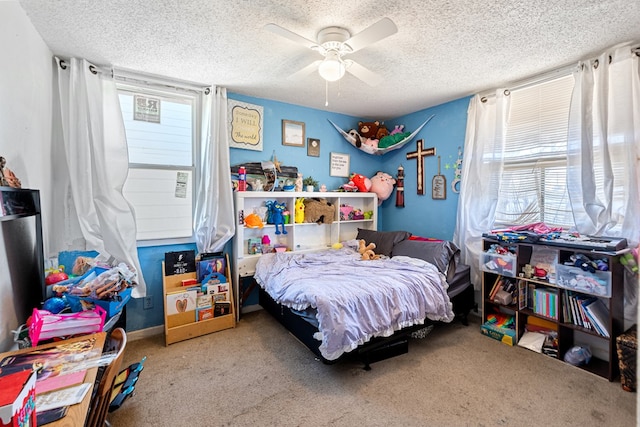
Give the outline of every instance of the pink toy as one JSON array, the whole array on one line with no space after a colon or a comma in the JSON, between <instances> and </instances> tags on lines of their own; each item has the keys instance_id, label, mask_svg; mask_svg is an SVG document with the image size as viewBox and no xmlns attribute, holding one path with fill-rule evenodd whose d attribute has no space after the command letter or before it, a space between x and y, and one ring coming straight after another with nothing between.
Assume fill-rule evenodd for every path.
<instances>
[{"instance_id":1,"label":"pink toy","mask_svg":"<svg viewBox=\"0 0 640 427\"><path fill-rule=\"evenodd\" d=\"M370 192L375 192L378 196L378 204L381 205L383 201L389 197L393 191L396 180L390 175L384 172L378 171L375 176L370 179L371 183Z\"/></svg>"},{"instance_id":2,"label":"pink toy","mask_svg":"<svg viewBox=\"0 0 640 427\"><path fill-rule=\"evenodd\" d=\"M400 133L402 133L404 129L404 125L396 125L392 131L391 131L389 135L394 135Z\"/></svg>"}]
</instances>

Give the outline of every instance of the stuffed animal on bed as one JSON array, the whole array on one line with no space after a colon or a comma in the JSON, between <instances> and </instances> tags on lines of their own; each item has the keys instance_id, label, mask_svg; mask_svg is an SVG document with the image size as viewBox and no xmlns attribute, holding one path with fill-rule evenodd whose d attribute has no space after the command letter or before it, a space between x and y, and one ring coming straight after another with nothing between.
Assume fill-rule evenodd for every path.
<instances>
[{"instance_id":1,"label":"stuffed animal on bed","mask_svg":"<svg viewBox=\"0 0 640 427\"><path fill-rule=\"evenodd\" d=\"M367 245L364 239L360 239L359 242L359 247L358 251L361 255L361 260L373 260L380 259L380 255L375 254L374 250L376 246L373 242Z\"/></svg>"},{"instance_id":2,"label":"stuffed animal on bed","mask_svg":"<svg viewBox=\"0 0 640 427\"><path fill-rule=\"evenodd\" d=\"M315 198L306 198L304 201L304 222L306 223L331 224L334 220L336 214L336 210L334 205L325 199Z\"/></svg>"}]
</instances>

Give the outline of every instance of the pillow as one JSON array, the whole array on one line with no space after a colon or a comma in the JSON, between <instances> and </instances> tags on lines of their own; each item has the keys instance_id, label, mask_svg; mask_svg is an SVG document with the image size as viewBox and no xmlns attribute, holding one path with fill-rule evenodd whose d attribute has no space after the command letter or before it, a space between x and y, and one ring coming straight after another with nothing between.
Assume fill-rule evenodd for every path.
<instances>
[{"instance_id":1,"label":"pillow","mask_svg":"<svg viewBox=\"0 0 640 427\"><path fill-rule=\"evenodd\" d=\"M433 241L405 240L395 245L392 251L392 256L408 256L421 259L435 265L439 271L445 275L448 282L452 280L455 273L460 251L458 247L452 242L448 241Z\"/></svg>"},{"instance_id":2,"label":"pillow","mask_svg":"<svg viewBox=\"0 0 640 427\"><path fill-rule=\"evenodd\" d=\"M357 240L365 240L366 244L373 243L377 246L373 251L377 254L384 255L390 257L393 249L396 244L410 237L411 233L404 231L378 231L358 228Z\"/></svg>"}]
</instances>

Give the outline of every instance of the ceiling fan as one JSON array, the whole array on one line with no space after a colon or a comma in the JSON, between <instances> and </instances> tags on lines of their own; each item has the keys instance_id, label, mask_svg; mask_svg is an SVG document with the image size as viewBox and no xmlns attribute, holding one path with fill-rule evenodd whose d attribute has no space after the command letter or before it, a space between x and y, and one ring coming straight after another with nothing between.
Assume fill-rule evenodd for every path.
<instances>
[{"instance_id":1,"label":"ceiling fan","mask_svg":"<svg viewBox=\"0 0 640 427\"><path fill-rule=\"evenodd\" d=\"M328 27L319 31L317 35L317 41L313 41L273 23L265 25L265 29L320 53L325 59L317 60L291 75L290 78L297 79L304 77L317 70L322 78L330 82L340 80L346 71L371 86L375 86L381 83L383 78L365 67L352 60L344 59L343 56L357 51L367 46L392 35L399 30L390 18L384 18L351 37L349 30L339 27Z\"/></svg>"}]
</instances>

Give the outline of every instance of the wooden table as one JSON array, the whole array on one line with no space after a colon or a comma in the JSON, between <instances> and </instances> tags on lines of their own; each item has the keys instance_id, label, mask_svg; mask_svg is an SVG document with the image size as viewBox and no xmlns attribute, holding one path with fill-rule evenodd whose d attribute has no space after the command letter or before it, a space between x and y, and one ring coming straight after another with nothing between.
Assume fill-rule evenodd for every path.
<instances>
[{"instance_id":1,"label":"wooden table","mask_svg":"<svg viewBox=\"0 0 640 427\"><path fill-rule=\"evenodd\" d=\"M66 416L59 420L47 425L53 427L74 427L83 426L85 423L92 394L90 390L86 395L81 403L70 406ZM0 362L6 357L29 353L38 350L44 350L56 347L62 343L69 344L95 337L96 339L92 348L102 351L106 336L106 332L102 332L93 334L81 336L62 341L55 342L9 352L0 353ZM83 382L88 383L95 383L98 367L88 369Z\"/></svg>"}]
</instances>

